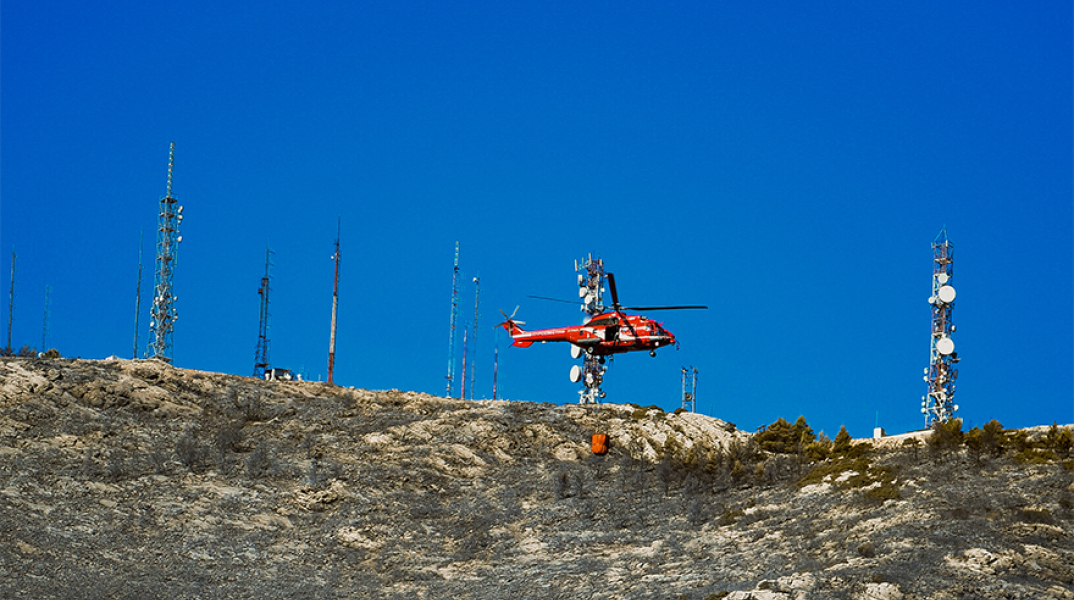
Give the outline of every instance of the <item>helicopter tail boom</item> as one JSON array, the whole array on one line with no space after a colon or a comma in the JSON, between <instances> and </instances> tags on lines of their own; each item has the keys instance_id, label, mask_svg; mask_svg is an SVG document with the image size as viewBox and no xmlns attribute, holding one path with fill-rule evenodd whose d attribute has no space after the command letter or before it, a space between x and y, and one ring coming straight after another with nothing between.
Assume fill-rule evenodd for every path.
<instances>
[{"instance_id":1,"label":"helicopter tail boom","mask_svg":"<svg viewBox=\"0 0 1074 600\"><path fill-rule=\"evenodd\" d=\"M499 325L507 331L511 337L526 333L527 332L520 327L520 325L525 323L521 321L515 321L513 318L513 314L509 317L504 313L506 320ZM514 345L519 345L517 341Z\"/></svg>"}]
</instances>

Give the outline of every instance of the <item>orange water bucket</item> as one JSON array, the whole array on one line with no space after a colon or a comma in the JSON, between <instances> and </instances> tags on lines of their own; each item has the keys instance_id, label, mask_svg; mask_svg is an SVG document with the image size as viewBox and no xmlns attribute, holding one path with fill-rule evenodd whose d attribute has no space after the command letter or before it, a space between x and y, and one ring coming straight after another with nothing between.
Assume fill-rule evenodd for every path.
<instances>
[{"instance_id":1,"label":"orange water bucket","mask_svg":"<svg viewBox=\"0 0 1074 600\"><path fill-rule=\"evenodd\" d=\"M592 450L594 454L602 455L608 452L608 436L602 433L598 433L592 435Z\"/></svg>"}]
</instances>

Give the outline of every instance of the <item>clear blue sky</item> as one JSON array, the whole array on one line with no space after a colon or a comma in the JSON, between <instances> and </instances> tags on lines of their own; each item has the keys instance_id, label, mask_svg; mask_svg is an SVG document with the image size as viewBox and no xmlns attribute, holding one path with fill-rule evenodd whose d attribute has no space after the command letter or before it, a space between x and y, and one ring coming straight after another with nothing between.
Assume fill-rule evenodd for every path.
<instances>
[{"instance_id":1,"label":"clear blue sky","mask_svg":"<svg viewBox=\"0 0 1074 600\"><path fill-rule=\"evenodd\" d=\"M960 414L971 426L995 418L1011 427L1074 422L1074 286L1072 5L1068 2L680 2L503 3L499 2L122 2L94 3L6 0L0 9L0 286L5 326L11 251L18 253L13 346L41 345L45 285L52 286L48 344L70 357L132 356L139 233L147 265L140 340L146 344L157 208L165 189L169 142L177 143L173 194L186 208L175 286L180 317L173 337L176 366L248 375L253 368L265 247L272 247L271 360L325 378L337 216L343 219L343 258L336 382L363 388L445 392L453 246L459 240L464 277L459 324L473 320L473 275L482 277L476 396L491 397L494 341L500 345L499 391L509 399L576 403L567 346L508 347L498 310L513 310L535 328L577 323L582 315L572 306L531 300L526 295L575 297L573 261L592 253L604 259L626 304L705 303L711 310L656 313L678 337L682 349L617 357L607 376L608 401L679 406L681 366L699 367L699 410L749 428L800 415L832 436L843 423L857 436L869 435L876 419L891 432L921 428L922 372L928 362L932 240L944 225L954 243Z\"/></svg>"}]
</instances>

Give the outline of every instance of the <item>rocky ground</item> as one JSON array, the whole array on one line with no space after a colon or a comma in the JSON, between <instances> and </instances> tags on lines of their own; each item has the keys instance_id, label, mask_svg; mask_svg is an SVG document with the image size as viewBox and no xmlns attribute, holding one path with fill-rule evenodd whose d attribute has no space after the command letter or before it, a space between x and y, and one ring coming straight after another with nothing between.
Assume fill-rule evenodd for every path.
<instances>
[{"instance_id":1,"label":"rocky ground","mask_svg":"<svg viewBox=\"0 0 1074 600\"><path fill-rule=\"evenodd\" d=\"M799 454L774 454L761 450L753 436L714 418L620 405L582 407L520 402L470 402L397 391L365 391L317 383L275 382L179 369L154 361L96 361L0 358L0 598L558 598L785 599L830 598L1074 598L1074 463L1069 460L1017 460L1012 456L902 443L815 462ZM609 433L611 450L602 457L590 452L590 435Z\"/></svg>"}]
</instances>

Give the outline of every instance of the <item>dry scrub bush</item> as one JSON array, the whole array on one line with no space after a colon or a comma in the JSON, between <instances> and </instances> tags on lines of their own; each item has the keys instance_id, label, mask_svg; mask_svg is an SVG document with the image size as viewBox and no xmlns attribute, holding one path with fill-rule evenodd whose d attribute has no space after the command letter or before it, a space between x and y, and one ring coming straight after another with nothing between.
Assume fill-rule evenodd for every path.
<instances>
[{"instance_id":1,"label":"dry scrub bush","mask_svg":"<svg viewBox=\"0 0 1074 600\"><path fill-rule=\"evenodd\" d=\"M941 460L949 453L956 451L963 442L962 419L951 419L947 421L938 421L933 424L931 433L926 441L929 450L934 459Z\"/></svg>"}]
</instances>

